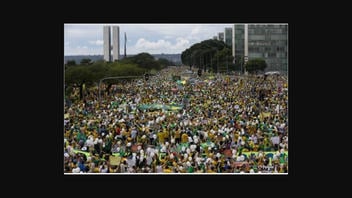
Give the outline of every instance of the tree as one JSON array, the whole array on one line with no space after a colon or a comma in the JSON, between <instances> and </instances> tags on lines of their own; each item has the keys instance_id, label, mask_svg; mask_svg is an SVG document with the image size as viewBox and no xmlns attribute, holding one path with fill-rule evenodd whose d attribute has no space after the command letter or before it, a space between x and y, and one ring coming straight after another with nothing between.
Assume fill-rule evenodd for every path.
<instances>
[{"instance_id":1,"label":"tree","mask_svg":"<svg viewBox=\"0 0 352 198\"><path fill-rule=\"evenodd\" d=\"M86 66L77 66L75 67L69 67L65 72L65 83L66 83L71 86L76 86L80 88L80 99L84 98L83 97L83 86L84 84L88 84L88 85L92 83L92 74L88 67Z\"/></svg>"},{"instance_id":2,"label":"tree","mask_svg":"<svg viewBox=\"0 0 352 198\"><path fill-rule=\"evenodd\" d=\"M155 69L160 70L161 68L161 66L159 62L155 60L153 56L148 53L141 53L129 58L132 63L136 64L140 67L144 69L151 70L151 69Z\"/></svg>"},{"instance_id":3,"label":"tree","mask_svg":"<svg viewBox=\"0 0 352 198\"><path fill-rule=\"evenodd\" d=\"M74 60L68 60L67 62L67 66L72 66L76 65L76 61Z\"/></svg>"},{"instance_id":4,"label":"tree","mask_svg":"<svg viewBox=\"0 0 352 198\"><path fill-rule=\"evenodd\" d=\"M181 53L181 59L183 64L188 65L193 65L199 68L204 68L205 72L207 67L212 67L214 71L215 69L216 71L217 61L217 57L215 57L215 54L222 50L227 49L228 49L230 53L227 57L231 60L231 50L227 47L223 41L213 40L214 39L209 39L193 45L192 46ZM225 58L224 58L220 60L226 61L226 56L227 50L226 50L225 54ZM218 57L220 58L220 54Z\"/></svg>"},{"instance_id":5,"label":"tree","mask_svg":"<svg viewBox=\"0 0 352 198\"><path fill-rule=\"evenodd\" d=\"M218 51L217 52L214 56L215 61L216 59L216 64L213 64L213 70L219 72L226 70L231 70L233 67L232 63L234 58L233 59L232 52L229 48L223 48L222 50ZM218 68L221 71L217 71Z\"/></svg>"},{"instance_id":6,"label":"tree","mask_svg":"<svg viewBox=\"0 0 352 198\"><path fill-rule=\"evenodd\" d=\"M158 61L162 69L163 68L164 68L168 66L175 65L175 63L172 63L174 62L168 60L168 59L163 58L159 58L157 61L157 63Z\"/></svg>"},{"instance_id":7,"label":"tree","mask_svg":"<svg viewBox=\"0 0 352 198\"><path fill-rule=\"evenodd\" d=\"M92 64L93 65L85 66L89 71L91 74L91 81L94 82L98 83L100 79L108 76L110 71L111 67L107 66L109 65L107 64L102 61L97 61Z\"/></svg>"},{"instance_id":8,"label":"tree","mask_svg":"<svg viewBox=\"0 0 352 198\"><path fill-rule=\"evenodd\" d=\"M92 63L91 59L87 58L83 59L82 59L80 63L82 65L88 65L92 64Z\"/></svg>"},{"instance_id":9,"label":"tree","mask_svg":"<svg viewBox=\"0 0 352 198\"><path fill-rule=\"evenodd\" d=\"M246 63L245 67L246 69L249 73L253 73L259 71L259 70L264 71L267 66L267 64L264 59L258 58L250 60Z\"/></svg>"},{"instance_id":10,"label":"tree","mask_svg":"<svg viewBox=\"0 0 352 198\"><path fill-rule=\"evenodd\" d=\"M114 62L109 65L110 69L108 72L107 76L111 77L115 77L120 76L118 77L129 76L142 76L144 72L145 74L145 69L138 67L138 65L125 60L126 59L125 57L124 61L118 62ZM121 81L121 79L108 79L103 82L107 84L107 87L105 91L109 94L110 93L109 91L112 85L117 82Z\"/></svg>"}]
</instances>

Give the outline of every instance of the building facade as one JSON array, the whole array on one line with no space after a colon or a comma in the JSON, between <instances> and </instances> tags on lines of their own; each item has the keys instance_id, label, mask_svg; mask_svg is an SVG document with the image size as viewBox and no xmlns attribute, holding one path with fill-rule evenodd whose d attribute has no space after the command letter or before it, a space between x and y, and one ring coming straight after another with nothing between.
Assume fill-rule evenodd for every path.
<instances>
[{"instance_id":1,"label":"building facade","mask_svg":"<svg viewBox=\"0 0 352 198\"><path fill-rule=\"evenodd\" d=\"M236 60L242 60L246 61L246 56L248 60L256 58L263 58L266 62L268 66L266 71L275 71L288 72L288 24L235 24L233 34L233 50L234 56Z\"/></svg>"},{"instance_id":2,"label":"building facade","mask_svg":"<svg viewBox=\"0 0 352 198\"><path fill-rule=\"evenodd\" d=\"M112 32L113 40L112 38L113 44L112 42L113 57L113 61L115 61L119 60L120 52L120 44L119 40L120 42L119 30L119 26L113 26L112 28Z\"/></svg>"},{"instance_id":3,"label":"building facade","mask_svg":"<svg viewBox=\"0 0 352 198\"><path fill-rule=\"evenodd\" d=\"M224 40L225 44L229 46L231 49L232 47L232 29L234 28L225 28L224 35Z\"/></svg>"},{"instance_id":4,"label":"building facade","mask_svg":"<svg viewBox=\"0 0 352 198\"><path fill-rule=\"evenodd\" d=\"M235 24L233 28L233 36L232 43L233 41L232 48L232 55L236 58L233 60L237 61L241 61L243 59L244 55L244 25Z\"/></svg>"},{"instance_id":5,"label":"building facade","mask_svg":"<svg viewBox=\"0 0 352 198\"><path fill-rule=\"evenodd\" d=\"M220 41L224 41L224 33L223 32L219 32L218 35L218 40Z\"/></svg>"},{"instance_id":6,"label":"building facade","mask_svg":"<svg viewBox=\"0 0 352 198\"><path fill-rule=\"evenodd\" d=\"M104 26L103 29L103 48L104 60L108 62L111 61L111 41L110 26Z\"/></svg>"},{"instance_id":7,"label":"building facade","mask_svg":"<svg viewBox=\"0 0 352 198\"><path fill-rule=\"evenodd\" d=\"M108 62L113 61L115 61L119 60L120 54L120 41L119 30L119 26L110 26L104 26L103 29L103 48L104 60ZM111 28L112 30L112 39L111 38ZM111 56L111 52L112 50L112 54ZM111 40L112 42L112 44L111 45Z\"/></svg>"}]
</instances>

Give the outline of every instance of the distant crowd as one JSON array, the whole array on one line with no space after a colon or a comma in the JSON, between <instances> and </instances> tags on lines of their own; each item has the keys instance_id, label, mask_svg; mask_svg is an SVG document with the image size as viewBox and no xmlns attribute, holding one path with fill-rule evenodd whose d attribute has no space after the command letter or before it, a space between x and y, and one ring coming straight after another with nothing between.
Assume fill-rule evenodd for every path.
<instances>
[{"instance_id":1,"label":"distant crowd","mask_svg":"<svg viewBox=\"0 0 352 198\"><path fill-rule=\"evenodd\" d=\"M288 173L288 85L287 76L281 75L222 75L203 73L201 77L197 76L197 72L186 72L190 67L168 67L146 81L142 79L119 82L106 91L107 86L87 88L83 99L79 100L78 90L65 97L64 142L64 173L70 173ZM181 76L181 80L172 79L174 75ZM100 89L102 94L97 94Z\"/></svg>"}]
</instances>

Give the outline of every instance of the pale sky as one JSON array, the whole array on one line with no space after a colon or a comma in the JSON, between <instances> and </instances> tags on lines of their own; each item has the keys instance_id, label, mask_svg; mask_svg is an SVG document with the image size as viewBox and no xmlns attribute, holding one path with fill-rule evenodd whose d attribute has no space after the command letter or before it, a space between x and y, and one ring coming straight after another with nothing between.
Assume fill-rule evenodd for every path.
<instances>
[{"instance_id":1,"label":"pale sky","mask_svg":"<svg viewBox=\"0 0 352 198\"><path fill-rule=\"evenodd\" d=\"M120 27L120 54L123 55L124 51L124 37L125 31L127 36L127 55L130 55L145 52L152 54L175 54L180 53L194 44L217 36L219 32L224 32L225 27L232 27L233 24L64 24L64 55L103 55L103 25L116 25Z\"/></svg>"}]
</instances>

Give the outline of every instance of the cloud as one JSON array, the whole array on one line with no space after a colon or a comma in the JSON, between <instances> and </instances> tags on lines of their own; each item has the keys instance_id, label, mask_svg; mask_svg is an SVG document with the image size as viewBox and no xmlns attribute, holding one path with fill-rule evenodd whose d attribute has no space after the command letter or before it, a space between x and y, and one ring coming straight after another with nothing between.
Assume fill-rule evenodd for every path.
<instances>
[{"instance_id":1,"label":"cloud","mask_svg":"<svg viewBox=\"0 0 352 198\"><path fill-rule=\"evenodd\" d=\"M64 50L64 54L67 55L101 55L103 50L102 51L102 47L98 47L78 46L73 47L67 46L65 46Z\"/></svg>"},{"instance_id":2,"label":"cloud","mask_svg":"<svg viewBox=\"0 0 352 198\"><path fill-rule=\"evenodd\" d=\"M188 39L182 38L180 37L176 39L176 42L175 49L180 50L184 50L189 47L190 47L190 43Z\"/></svg>"},{"instance_id":3,"label":"cloud","mask_svg":"<svg viewBox=\"0 0 352 198\"><path fill-rule=\"evenodd\" d=\"M76 39L80 40L82 39L86 40L88 39L93 40L97 39L102 38L103 32L103 27L100 25L89 25L91 26L85 25L77 25L65 24L64 31L65 40L66 39L72 39L76 40Z\"/></svg>"},{"instance_id":4,"label":"cloud","mask_svg":"<svg viewBox=\"0 0 352 198\"><path fill-rule=\"evenodd\" d=\"M137 49L146 50L152 50L166 48L170 48L171 44L171 43L162 39L155 42L149 41L143 38L140 38L137 42L135 46Z\"/></svg>"},{"instance_id":5,"label":"cloud","mask_svg":"<svg viewBox=\"0 0 352 198\"><path fill-rule=\"evenodd\" d=\"M144 38L139 38L134 47L136 51L140 51L141 52L143 51L153 53L178 53L182 52L185 48L189 47L190 43L187 39L180 37L178 37L173 45L170 41L168 41L161 39L154 42L148 40Z\"/></svg>"},{"instance_id":6,"label":"cloud","mask_svg":"<svg viewBox=\"0 0 352 198\"><path fill-rule=\"evenodd\" d=\"M103 40L97 40L93 41L89 41L90 44L95 45L99 45L97 46L103 45Z\"/></svg>"},{"instance_id":7,"label":"cloud","mask_svg":"<svg viewBox=\"0 0 352 198\"><path fill-rule=\"evenodd\" d=\"M128 40L127 41L127 55L142 53L140 52L157 53L180 53L194 44L206 39L210 39L214 36L216 36L218 32L223 32L225 27L231 27L231 24L194 24L188 23L186 24L64 24L64 45L65 49L64 51L65 55L80 54L80 53L91 54L103 54L103 25L116 25L120 26L120 52L123 52L124 32L126 32ZM84 48L85 45L88 48Z\"/></svg>"},{"instance_id":8,"label":"cloud","mask_svg":"<svg viewBox=\"0 0 352 198\"><path fill-rule=\"evenodd\" d=\"M191 35L195 35L199 33L200 32L200 28L202 27L199 26L197 26L193 28L191 32Z\"/></svg>"}]
</instances>

